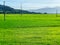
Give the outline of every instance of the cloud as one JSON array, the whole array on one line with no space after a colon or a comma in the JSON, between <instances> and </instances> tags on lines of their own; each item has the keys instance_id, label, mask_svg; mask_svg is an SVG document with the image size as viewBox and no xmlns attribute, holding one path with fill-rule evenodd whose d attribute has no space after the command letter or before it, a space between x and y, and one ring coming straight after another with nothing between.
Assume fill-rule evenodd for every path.
<instances>
[{"instance_id":1,"label":"cloud","mask_svg":"<svg viewBox=\"0 0 60 45\"><path fill-rule=\"evenodd\" d=\"M35 9L47 7L53 7L60 6L60 0L5 0L6 1L6 5L7 5L14 8L19 8L20 9L21 4L20 6L21 2L23 6L23 9L28 9L26 10L31 9ZM4 0L0 0L0 4L4 4L3 3Z\"/></svg>"}]
</instances>

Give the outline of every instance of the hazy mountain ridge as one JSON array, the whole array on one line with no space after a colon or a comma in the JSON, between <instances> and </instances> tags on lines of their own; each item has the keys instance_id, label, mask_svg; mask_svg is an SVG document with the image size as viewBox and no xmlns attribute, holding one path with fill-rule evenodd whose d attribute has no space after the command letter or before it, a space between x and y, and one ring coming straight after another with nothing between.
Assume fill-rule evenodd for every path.
<instances>
[{"instance_id":1,"label":"hazy mountain ridge","mask_svg":"<svg viewBox=\"0 0 60 45\"><path fill-rule=\"evenodd\" d=\"M43 13L47 12L48 13L56 13L56 9L58 14L59 12L60 14L60 7L56 7L52 8L47 7L47 8L36 9L34 10L30 10L28 11L34 12L38 12Z\"/></svg>"},{"instance_id":2,"label":"hazy mountain ridge","mask_svg":"<svg viewBox=\"0 0 60 45\"><path fill-rule=\"evenodd\" d=\"M56 9L58 14L59 12L60 14L60 7L58 7L50 8L50 7L38 9L32 10L34 9L30 10L27 10L15 9L11 7L7 6L6 5L4 9L4 5L0 5L0 13L4 13L3 12L5 9L5 13L27 13L27 14L31 13L29 14L34 13L32 14L39 13L56 13Z\"/></svg>"},{"instance_id":3,"label":"hazy mountain ridge","mask_svg":"<svg viewBox=\"0 0 60 45\"><path fill-rule=\"evenodd\" d=\"M16 14L23 13L28 13L26 14L31 13L36 13L34 12L30 12L26 10L15 9L11 7L2 5L0 5L0 13L4 13L3 12L5 9L5 13L15 13L13 14L18 13Z\"/></svg>"}]
</instances>

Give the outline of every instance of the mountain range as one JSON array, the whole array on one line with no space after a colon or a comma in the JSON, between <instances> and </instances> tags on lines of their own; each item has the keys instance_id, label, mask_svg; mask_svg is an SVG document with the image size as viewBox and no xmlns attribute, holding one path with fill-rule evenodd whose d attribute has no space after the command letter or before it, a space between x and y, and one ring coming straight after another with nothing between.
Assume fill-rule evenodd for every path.
<instances>
[{"instance_id":1,"label":"mountain range","mask_svg":"<svg viewBox=\"0 0 60 45\"><path fill-rule=\"evenodd\" d=\"M46 8L37 9L33 10L29 10L30 12L34 12L45 13L57 13L55 12L60 13L60 7L56 7L52 8L48 7Z\"/></svg>"},{"instance_id":2,"label":"mountain range","mask_svg":"<svg viewBox=\"0 0 60 45\"><path fill-rule=\"evenodd\" d=\"M26 14L24 13L30 14L28 13L33 13L35 12L30 12L26 10L16 9L13 8L8 6L0 5L0 14L5 12L6 13L18 14L22 13Z\"/></svg>"},{"instance_id":3,"label":"mountain range","mask_svg":"<svg viewBox=\"0 0 60 45\"><path fill-rule=\"evenodd\" d=\"M57 13L55 12L60 13L60 7L56 7L52 8L49 7L37 9L32 10L34 9L30 10L27 10L15 9L9 6L0 5L0 13L3 13L5 10L5 13L11 13L15 14L18 13L18 14L22 13L26 14L25 13L29 14L33 13L31 14L42 13Z\"/></svg>"}]
</instances>

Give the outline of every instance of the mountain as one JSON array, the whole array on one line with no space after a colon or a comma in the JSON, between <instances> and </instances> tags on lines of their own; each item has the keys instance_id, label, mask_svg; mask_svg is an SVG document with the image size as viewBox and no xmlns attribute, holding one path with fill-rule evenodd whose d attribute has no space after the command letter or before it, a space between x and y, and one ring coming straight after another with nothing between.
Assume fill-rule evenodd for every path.
<instances>
[{"instance_id":1,"label":"mountain","mask_svg":"<svg viewBox=\"0 0 60 45\"><path fill-rule=\"evenodd\" d=\"M48 13L56 13L57 10L57 13L60 13L60 7L56 7L52 8L47 7L47 8L36 9L34 10L29 10L30 12L34 12L45 13L45 12Z\"/></svg>"},{"instance_id":2,"label":"mountain","mask_svg":"<svg viewBox=\"0 0 60 45\"><path fill-rule=\"evenodd\" d=\"M15 13L19 13L28 14L35 14L35 12L31 12L26 10L15 9Z\"/></svg>"},{"instance_id":3,"label":"mountain","mask_svg":"<svg viewBox=\"0 0 60 45\"><path fill-rule=\"evenodd\" d=\"M25 14L30 14L43 13L56 13L56 9L58 14L59 12L60 14L60 7L58 7L50 8L50 7L38 9L32 10L27 10L15 9L11 7L2 5L0 5L0 13L3 13L4 10L6 14L7 13L18 14L22 13ZM5 7L5 8L4 9L4 7Z\"/></svg>"},{"instance_id":4,"label":"mountain","mask_svg":"<svg viewBox=\"0 0 60 45\"><path fill-rule=\"evenodd\" d=\"M12 8L8 6L0 5L0 13L3 13L4 10L6 13L11 12L11 13L14 12L15 9Z\"/></svg>"},{"instance_id":5,"label":"mountain","mask_svg":"<svg viewBox=\"0 0 60 45\"><path fill-rule=\"evenodd\" d=\"M25 13L29 14L27 13L36 13L34 12L30 12L25 10L15 9L11 7L2 5L0 5L0 14L4 12L5 10L5 13L11 13L16 14Z\"/></svg>"}]
</instances>

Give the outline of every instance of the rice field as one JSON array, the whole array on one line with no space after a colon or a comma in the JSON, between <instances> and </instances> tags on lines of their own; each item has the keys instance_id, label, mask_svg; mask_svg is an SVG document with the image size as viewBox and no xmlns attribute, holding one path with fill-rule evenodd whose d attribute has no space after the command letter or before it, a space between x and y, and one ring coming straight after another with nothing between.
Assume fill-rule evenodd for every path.
<instances>
[{"instance_id":1,"label":"rice field","mask_svg":"<svg viewBox=\"0 0 60 45\"><path fill-rule=\"evenodd\" d=\"M4 15L2 14L0 14L0 45L60 45L60 15L59 13L57 18L56 15L57 14L22 14L24 15L18 14L6 14L6 19L4 22Z\"/></svg>"}]
</instances>

